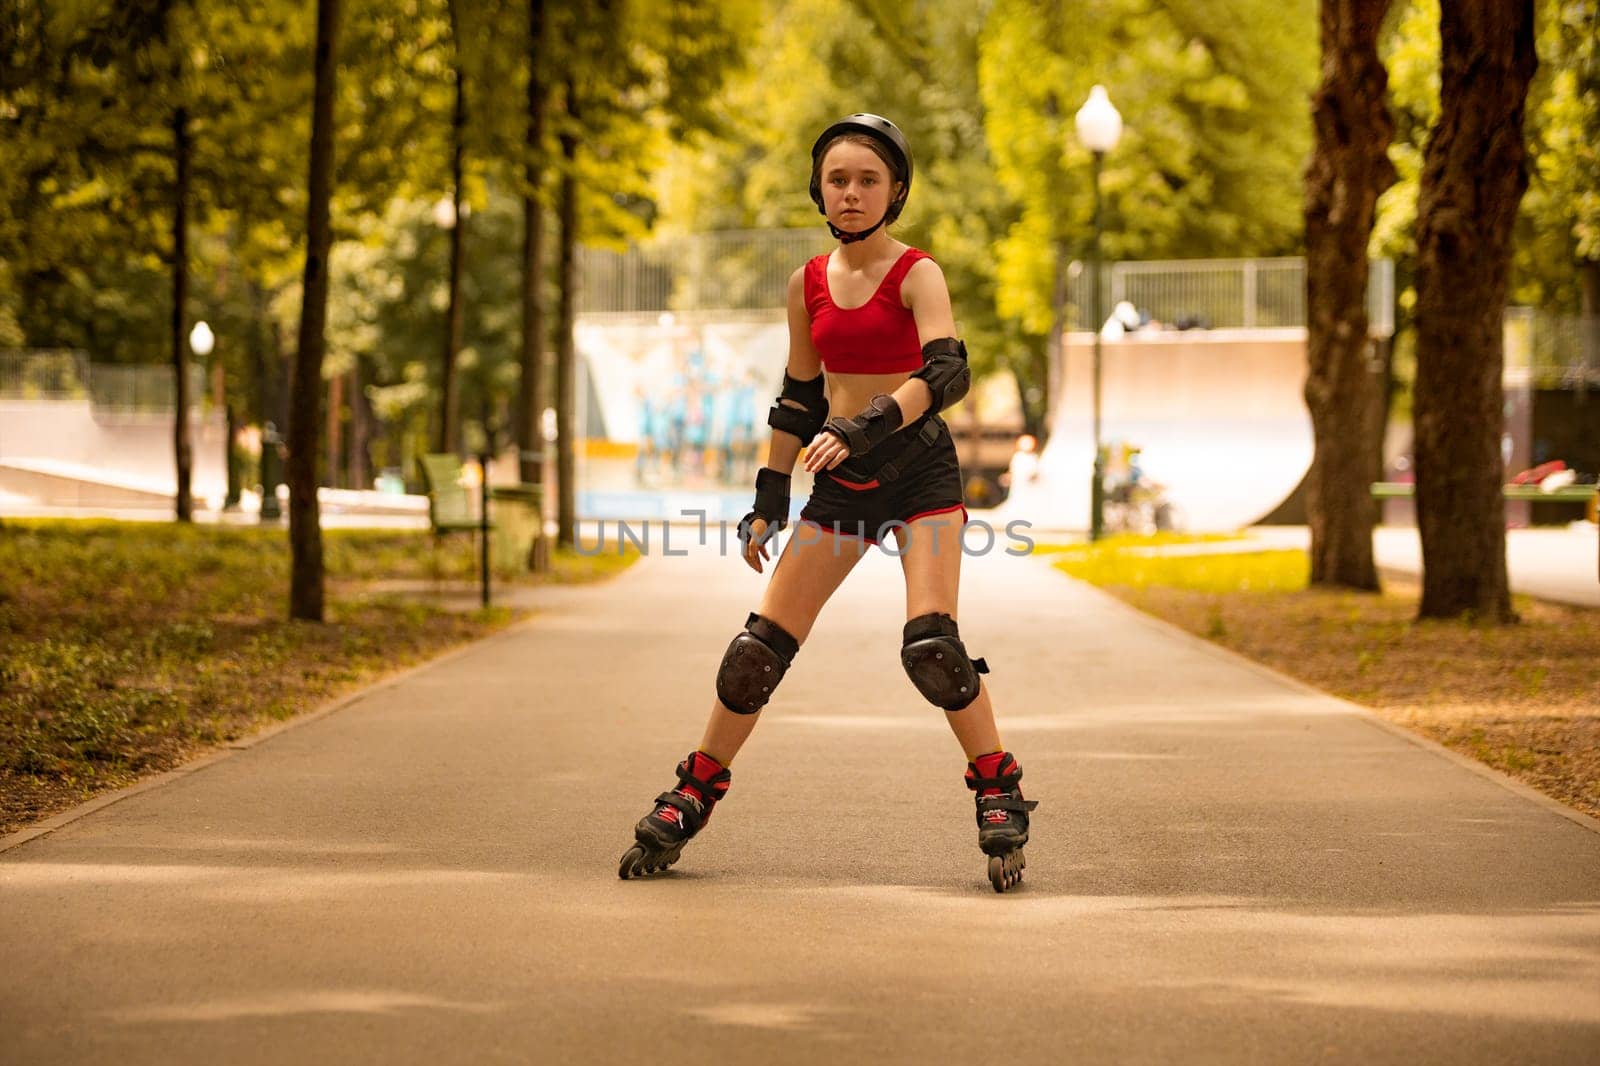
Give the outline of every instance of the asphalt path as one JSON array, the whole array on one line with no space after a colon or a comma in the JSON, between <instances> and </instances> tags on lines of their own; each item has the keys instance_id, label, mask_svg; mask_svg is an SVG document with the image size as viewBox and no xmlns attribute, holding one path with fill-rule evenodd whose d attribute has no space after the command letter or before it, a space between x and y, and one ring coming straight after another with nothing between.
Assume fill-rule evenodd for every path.
<instances>
[{"instance_id":1,"label":"asphalt path","mask_svg":"<svg viewBox=\"0 0 1600 1066\"><path fill-rule=\"evenodd\" d=\"M1025 885L999 897L986 880L958 747L897 666L904 593L895 560L871 555L830 605L735 768L731 794L670 875L622 883L614 872L636 821L700 733L717 663L764 580L708 549L668 558L657 540L648 559L605 586L548 590L532 620L297 726L0 853L0 1063L569 1062L727 1063L906 1062L1600 1062L1600 835L1595 824L1325 697L1175 632L1050 569L1047 559L989 555L966 562L962 632L995 669L987 681L1037 809Z\"/></svg>"}]
</instances>

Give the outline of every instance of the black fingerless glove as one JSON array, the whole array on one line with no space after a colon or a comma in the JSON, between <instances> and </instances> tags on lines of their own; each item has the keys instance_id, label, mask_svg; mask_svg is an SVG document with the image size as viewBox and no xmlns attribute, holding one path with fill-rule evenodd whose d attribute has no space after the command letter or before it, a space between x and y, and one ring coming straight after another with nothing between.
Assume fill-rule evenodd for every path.
<instances>
[{"instance_id":1,"label":"black fingerless glove","mask_svg":"<svg viewBox=\"0 0 1600 1066\"><path fill-rule=\"evenodd\" d=\"M753 535L752 528L753 521L758 518L767 522L767 528L761 539L764 542L787 525L791 499L790 494L791 476L763 466L756 476L754 508L739 522L738 533L741 544L747 546Z\"/></svg>"},{"instance_id":2,"label":"black fingerless glove","mask_svg":"<svg viewBox=\"0 0 1600 1066\"><path fill-rule=\"evenodd\" d=\"M862 456L902 427L903 413L896 399L890 394L878 394L871 399L866 409L853 418L836 417L829 420L824 429L846 443L851 457Z\"/></svg>"}]
</instances>

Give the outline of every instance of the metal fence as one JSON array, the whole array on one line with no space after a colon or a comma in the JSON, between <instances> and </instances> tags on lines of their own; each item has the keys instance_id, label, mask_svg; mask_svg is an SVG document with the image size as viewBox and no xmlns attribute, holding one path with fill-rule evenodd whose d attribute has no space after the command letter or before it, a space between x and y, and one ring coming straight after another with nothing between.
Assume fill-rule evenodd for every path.
<instances>
[{"instance_id":1,"label":"metal fence","mask_svg":"<svg viewBox=\"0 0 1600 1066\"><path fill-rule=\"evenodd\" d=\"M631 244L625 252L580 248L579 313L634 313L707 310L777 310L785 305L787 279L797 266L834 245L820 228L794 230L744 230L682 235ZM1164 323L1175 324L1185 319L1210 328L1296 327L1305 325L1305 266L1302 258L1265 258L1117 262L1103 265L1103 297L1107 311L1124 299ZM1373 261L1368 285L1368 314L1373 334L1385 336L1393 333L1394 272L1391 260ZM1077 263L1067 296L1083 329L1090 325L1091 276Z\"/></svg>"},{"instance_id":2,"label":"metal fence","mask_svg":"<svg viewBox=\"0 0 1600 1066\"><path fill-rule=\"evenodd\" d=\"M38 350L0 349L0 397L32 399L81 399L89 394L86 383L88 362L83 353L70 350Z\"/></svg>"},{"instance_id":3,"label":"metal fence","mask_svg":"<svg viewBox=\"0 0 1600 1066\"><path fill-rule=\"evenodd\" d=\"M1526 307L1514 307L1507 310L1504 322L1505 377L1507 381L1536 388L1566 388L1589 389L1600 388L1600 316L1559 315Z\"/></svg>"},{"instance_id":4,"label":"metal fence","mask_svg":"<svg viewBox=\"0 0 1600 1066\"><path fill-rule=\"evenodd\" d=\"M160 365L120 365L92 363L81 350L0 350L0 398L50 400L90 400L97 411L109 414L125 413L132 414L170 412L175 404L172 367ZM205 400L204 368L190 366L191 410L198 408Z\"/></svg>"},{"instance_id":5,"label":"metal fence","mask_svg":"<svg viewBox=\"0 0 1600 1066\"><path fill-rule=\"evenodd\" d=\"M582 247L579 254L580 284L578 302L580 314L715 310L776 310L785 307L787 278L807 259L829 249L833 243L822 229L809 228L801 230L759 230L725 231L668 237L630 245L625 253Z\"/></svg>"},{"instance_id":6,"label":"metal fence","mask_svg":"<svg viewBox=\"0 0 1600 1066\"><path fill-rule=\"evenodd\" d=\"M1105 316L1120 302L1128 301L1140 312L1168 325L1188 324L1215 329L1298 327L1305 326L1305 260L1298 257L1247 259L1204 259L1108 263L1102 266L1102 297ZM1392 336L1394 325L1394 267L1392 261L1383 258L1370 263L1367 300L1370 333L1379 336ZM1068 287L1068 298L1080 328L1092 328L1092 273L1078 263Z\"/></svg>"}]
</instances>

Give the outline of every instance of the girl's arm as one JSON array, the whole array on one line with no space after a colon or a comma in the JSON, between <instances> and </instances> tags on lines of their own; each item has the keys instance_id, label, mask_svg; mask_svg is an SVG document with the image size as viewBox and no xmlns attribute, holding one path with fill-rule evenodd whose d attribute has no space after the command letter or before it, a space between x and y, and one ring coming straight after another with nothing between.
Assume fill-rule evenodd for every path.
<instances>
[{"instance_id":1,"label":"girl's arm","mask_svg":"<svg viewBox=\"0 0 1600 1066\"><path fill-rule=\"evenodd\" d=\"M919 259L909 270L902 284L902 298L912 312L918 330L919 344L924 345L935 339L956 337L956 329L951 301L945 279L939 265L931 259ZM927 385L918 378L912 377L902 384L892 394L901 408L904 423L909 424L927 412L932 403L932 395Z\"/></svg>"},{"instance_id":2,"label":"girl's arm","mask_svg":"<svg viewBox=\"0 0 1600 1066\"><path fill-rule=\"evenodd\" d=\"M769 558L768 535L786 526L790 507L790 484L793 469L805 440L801 434L814 435L826 415L821 361L811 341L809 315L804 304L804 267L793 273L788 283L787 304L790 345L783 390L769 417L772 430L766 467L757 472L754 508L741 520L739 532L745 562L758 573L762 573L762 561Z\"/></svg>"},{"instance_id":3,"label":"girl's arm","mask_svg":"<svg viewBox=\"0 0 1600 1066\"><path fill-rule=\"evenodd\" d=\"M807 410L808 403L820 403L822 365L811 339L809 314L804 303L804 267L792 273L787 286L787 315L789 331L789 353L785 372L788 379L811 387L813 395L806 400L779 398L780 405L793 411L810 413L819 426L826 411L825 403L812 413ZM770 442L767 466L784 474L792 472L802 447L809 439L774 427Z\"/></svg>"}]
</instances>

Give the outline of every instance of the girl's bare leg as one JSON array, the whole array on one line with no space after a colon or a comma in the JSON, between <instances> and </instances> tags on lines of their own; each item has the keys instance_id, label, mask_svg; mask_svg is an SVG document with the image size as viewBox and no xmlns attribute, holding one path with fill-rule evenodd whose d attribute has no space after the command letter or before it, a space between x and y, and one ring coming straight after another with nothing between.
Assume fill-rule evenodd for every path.
<instances>
[{"instance_id":1,"label":"girl's bare leg","mask_svg":"<svg viewBox=\"0 0 1600 1066\"><path fill-rule=\"evenodd\" d=\"M894 531L902 553L901 561L906 581L906 616L908 620L930 613L945 613L958 620L958 595L962 555L960 535L962 524L961 512L955 511L923 518ZM1002 747L989 694L980 677L980 692L973 702L961 710L946 713L947 721L970 762L978 756L1001 751Z\"/></svg>"},{"instance_id":2,"label":"girl's bare leg","mask_svg":"<svg viewBox=\"0 0 1600 1066\"><path fill-rule=\"evenodd\" d=\"M795 526L778 560L757 612L783 628L803 646L823 606L870 547L860 539L837 536L803 524ZM700 750L728 767L756 725L761 714L736 714L714 698Z\"/></svg>"}]
</instances>

